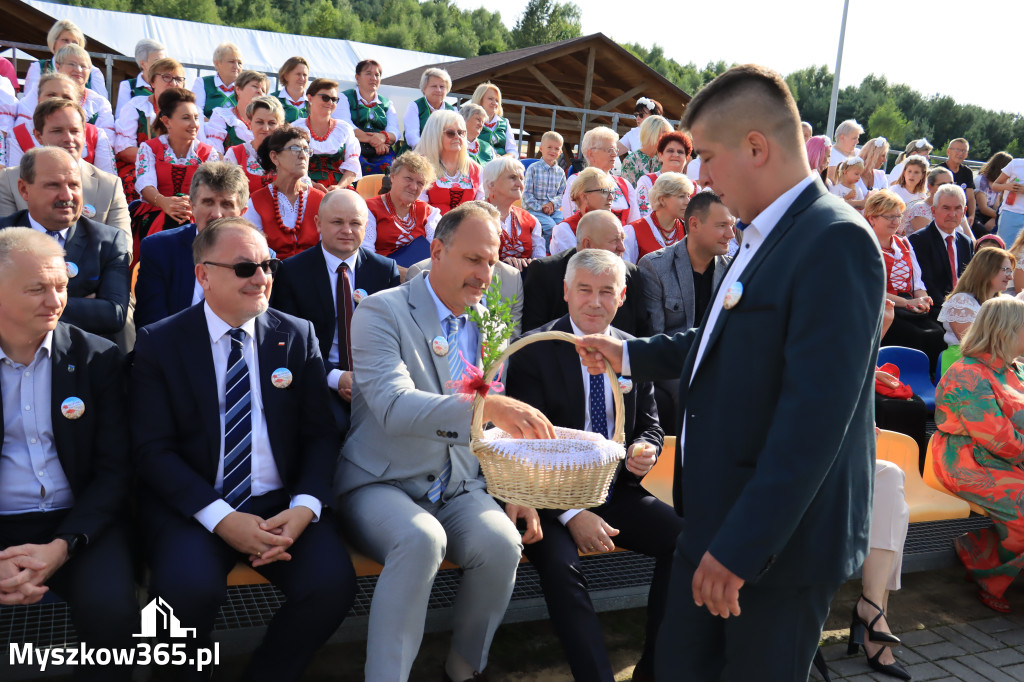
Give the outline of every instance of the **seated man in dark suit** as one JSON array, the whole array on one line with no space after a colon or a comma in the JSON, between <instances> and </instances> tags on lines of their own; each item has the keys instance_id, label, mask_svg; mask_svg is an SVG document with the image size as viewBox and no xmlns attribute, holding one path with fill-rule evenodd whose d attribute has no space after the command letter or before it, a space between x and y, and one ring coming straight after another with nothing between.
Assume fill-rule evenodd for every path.
<instances>
[{"instance_id":1,"label":"seated man in dark suit","mask_svg":"<svg viewBox=\"0 0 1024 682\"><path fill-rule=\"evenodd\" d=\"M350 326L355 307L364 297L401 284L396 262L361 246L366 228L368 211L365 199L353 192L331 192L321 202L315 221L321 236L321 243L284 261L276 277L271 305L277 309L313 323L326 369L328 386L337 396L330 404L340 431L347 432L350 420L353 378L351 359Z\"/></svg>"},{"instance_id":2,"label":"seated man in dark suit","mask_svg":"<svg viewBox=\"0 0 1024 682\"><path fill-rule=\"evenodd\" d=\"M136 303L134 317L136 328L158 321L200 302L203 297L202 288L196 280L192 254L192 244L196 235L212 221L224 217L236 217L242 215L248 201L249 189L245 174L239 166L222 162L210 162L201 165L194 174L189 192L194 223L148 235L141 242L139 263L135 289Z\"/></svg>"},{"instance_id":3,"label":"seated man in dark suit","mask_svg":"<svg viewBox=\"0 0 1024 682\"><path fill-rule=\"evenodd\" d=\"M150 590L173 607L183 626L198 629L187 647L208 646L218 608L226 597L225 578L236 562L246 560L284 592L288 600L271 622L242 679L251 680L299 679L314 653L339 626L353 602L356 588L353 567L328 510L332 468L341 444L330 415L324 368L311 323L267 308L276 260L270 259L266 238L242 218L225 218L209 224L195 239L196 276L204 290L205 302L139 330L131 379L133 453L140 480L139 516L146 540L144 550L151 573Z\"/></svg>"},{"instance_id":4,"label":"seated man in dark suit","mask_svg":"<svg viewBox=\"0 0 1024 682\"><path fill-rule=\"evenodd\" d=\"M589 248L601 249L612 252L621 258L625 252L625 233L616 216L608 210L594 210L584 215L577 227L577 247L546 257L534 260L526 269L523 276L524 304L522 322L522 329L524 333L566 315L568 311L563 295L563 282L568 261L578 251ZM648 333L643 306L643 279L635 265L626 262L626 299L616 314L613 324L616 328L629 334L644 335Z\"/></svg>"},{"instance_id":5,"label":"seated man in dark suit","mask_svg":"<svg viewBox=\"0 0 1024 682\"><path fill-rule=\"evenodd\" d=\"M128 648L139 622L130 555L124 527L130 470L124 394L123 359L113 343L59 321L67 299L67 277L61 248L54 240L28 228L0 230L0 390L4 429L0 477L0 604L33 604L51 589L72 604L72 619L81 642L90 647ZM75 679L130 680L131 668L77 667Z\"/></svg>"},{"instance_id":6,"label":"seated man in dark suit","mask_svg":"<svg viewBox=\"0 0 1024 682\"><path fill-rule=\"evenodd\" d=\"M0 229L16 226L29 227L55 238L64 249L68 278L68 299L62 320L91 333L112 336L121 331L125 325L128 308L130 283L128 242L123 231L94 221L83 216L82 182L78 162L64 150L56 147L34 147L21 158L18 189L28 208L0 220Z\"/></svg>"},{"instance_id":7,"label":"seated man in dark suit","mask_svg":"<svg viewBox=\"0 0 1024 682\"><path fill-rule=\"evenodd\" d=\"M933 318L937 318L942 305L973 256L973 246L970 240L956 229L963 219L966 205L965 193L957 185L947 184L936 189L932 201L933 220L929 225L913 234L909 238L914 269L920 274L928 294L933 303L929 313Z\"/></svg>"},{"instance_id":8,"label":"seated man in dark suit","mask_svg":"<svg viewBox=\"0 0 1024 682\"><path fill-rule=\"evenodd\" d=\"M639 482L652 467L663 444L664 433L659 425L652 384L643 381L624 394L625 442L628 448L625 470L620 469L605 504L591 510L540 510L543 540L525 546L526 555L539 572L551 620L560 639L575 680L613 682L614 676L577 553L613 551L616 541L622 546L658 558L648 600L648 631L643 655L634 672L633 680L653 680L653 647L663 612L676 537L682 528L682 520L671 507L647 492ZM557 426L596 432L611 438L614 422L611 387L605 375L589 375L571 343L552 341L532 344L511 357L507 381L508 395L535 406ZM568 304L569 314L538 328L578 334L608 334L622 340L634 338L609 325L625 297L625 261L605 250L584 250L570 258L564 280L564 299Z\"/></svg>"}]
</instances>

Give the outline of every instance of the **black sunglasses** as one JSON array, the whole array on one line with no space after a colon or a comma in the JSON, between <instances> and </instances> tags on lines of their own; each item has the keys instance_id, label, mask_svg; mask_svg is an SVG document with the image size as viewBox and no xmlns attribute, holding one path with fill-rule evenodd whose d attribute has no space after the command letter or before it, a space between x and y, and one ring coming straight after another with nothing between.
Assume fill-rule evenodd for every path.
<instances>
[{"instance_id":1,"label":"black sunglasses","mask_svg":"<svg viewBox=\"0 0 1024 682\"><path fill-rule=\"evenodd\" d=\"M259 263L251 262L242 262L231 264L205 261L201 264L207 265L211 265L234 270L236 276L240 278L251 278L256 272L257 268L262 269L264 273L273 276L278 270L281 264L281 259L272 258Z\"/></svg>"},{"instance_id":2,"label":"black sunglasses","mask_svg":"<svg viewBox=\"0 0 1024 682\"><path fill-rule=\"evenodd\" d=\"M322 93L317 93L317 97L321 98L325 103L329 103L336 104L340 101L340 98L336 96L332 96Z\"/></svg>"}]
</instances>

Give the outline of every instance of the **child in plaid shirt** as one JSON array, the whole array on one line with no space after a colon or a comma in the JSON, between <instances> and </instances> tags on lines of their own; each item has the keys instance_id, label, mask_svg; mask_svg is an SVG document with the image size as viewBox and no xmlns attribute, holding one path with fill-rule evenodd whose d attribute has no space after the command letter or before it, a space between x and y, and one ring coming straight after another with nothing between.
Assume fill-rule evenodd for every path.
<instances>
[{"instance_id":1,"label":"child in plaid shirt","mask_svg":"<svg viewBox=\"0 0 1024 682\"><path fill-rule=\"evenodd\" d=\"M563 142L562 136L553 130L544 133L541 139L541 160L530 165L525 172L525 186L522 199L522 206L541 223L546 249L550 242L553 227L563 220L561 209L562 196L566 189L566 174L557 164Z\"/></svg>"}]
</instances>

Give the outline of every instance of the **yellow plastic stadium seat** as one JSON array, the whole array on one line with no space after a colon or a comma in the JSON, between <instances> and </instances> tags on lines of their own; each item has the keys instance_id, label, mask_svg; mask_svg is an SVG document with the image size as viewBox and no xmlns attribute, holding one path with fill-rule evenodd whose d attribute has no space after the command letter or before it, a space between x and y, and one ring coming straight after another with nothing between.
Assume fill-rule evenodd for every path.
<instances>
[{"instance_id":1,"label":"yellow plastic stadium seat","mask_svg":"<svg viewBox=\"0 0 1024 682\"><path fill-rule=\"evenodd\" d=\"M989 516L988 512L983 508L974 503L962 499L956 496L954 492L948 490L935 474L933 467L933 451L935 440L935 434L933 434L929 440L924 467L924 480L926 484L935 489L956 497L969 505L969 510L984 516Z\"/></svg>"},{"instance_id":2,"label":"yellow plastic stadium seat","mask_svg":"<svg viewBox=\"0 0 1024 682\"><path fill-rule=\"evenodd\" d=\"M897 464L905 473L905 497L910 510L910 523L965 518L970 515L970 508L967 502L949 493L934 489L925 482L919 472L919 449L916 441L904 434L883 430L879 434L877 448L877 458Z\"/></svg>"},{"instance_id":3,"label":"yellow plastic stadium seat","mask_svg":"<svg viewBox=\"0 0 1024 682\"><path fill-rule=\"evenodd\" d=\"M271 582L264 577L249 565L239 562L235 566L228 575L227 580L227 586L233 586L259 584L266 584Z\"/></svg>"},{"instance_id":4,"label":"yellow plastic stadium seat","mask_svg":"<svg viewBox=\"0 0 1024 682\"><path fill-rule=\"evenodd\" d=\"M370 199L378 194L383 182L384 174L376 174L362 177L356 184L356 191L365 199Z\"/></svg>"},{"instance_id":5,"label":"yellow plastic stadium seat","mask_svg":"<svg viewBox=\"0 0 1024 682\"><path fill-rule=\"evenodd\" d=\"M672 505L672 490L675 462L676 436L667 436L664 441L663 449L655 465L644 478L642 483L643 487L667 504Z\"/></svg>"},{"instance_id":6,"label":"yellow plastic stadium seat","mask_svg":"<svg viewBox=\"0 0 1024 682\"><path fill-rule=\"evenodd\" d=\"M136 263L132 269L131 276L131 280L130 291L132 295L134 295L140 264L141 263Z\"/></svg>"}]
</instances>

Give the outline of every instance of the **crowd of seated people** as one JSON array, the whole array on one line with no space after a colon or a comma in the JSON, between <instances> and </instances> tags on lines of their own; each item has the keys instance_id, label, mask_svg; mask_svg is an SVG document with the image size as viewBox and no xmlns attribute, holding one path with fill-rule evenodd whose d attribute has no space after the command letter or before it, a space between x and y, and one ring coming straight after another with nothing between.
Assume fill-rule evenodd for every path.
<instances>
[{"instance_id":1,"label":"crowd of seated people","mask_svg":"<svg viewBox=\"0 0 1024 682\"><path fill-rule=\"evenodd\" d=\"M40 402L5 423L5 459L0 461L0 604L34 604L50 586L73 605L74 625L91 641L128 646L137 623L132 555L145 559L150 596L164 598L197 634L189 649L208 644L228 571L241 560L264 574L288 596L247 667L246 679L296 679L348 612L357 590L347 543L383 565L369 614L366 678L407 680L421 642L431 585L445 557L463 567L444 680L481 679L524 552L538 568L554 625L576 680L612 680L612 672L579 566L579 552L611 551L617 544L656 557L644 652L633 679L653 679L652 658L680 517L639 485L677 425L678 381L639 383L627 394L626 440L631 456L613 485L610 501L596 510L532 510L492 499L468 444L472 406L451 388L480 358L480 332L466 314L496 277L512 308L514 335L550 330L627 337L683 333L701 324L746 228L704 183L690 135L672 128L660 103L639 98L636 128L622 138L611 127L595 126L580 139L581 168L558 131L541 135L535 162L525 167L497 85L482 82L458 111L448 100L452 79L443 69L427 68L403 117L380 91L382 64L361 60L347 91L297 55L281 66L275 88L263 73L246 69L240 48L225 42L213 50L213 73L186 87L185 71L168 47L145 37L134 52L140 74L120 84L113 109L77 26L60 20L48 36L53 57L32 64L21 101L0 100L4 168L0 173L0 377L5 403L27 395ZM934 371L947 347L964 355L939 388L940 456L947 486L990 509L1008 529L1012 562L981 535L957 546L987 606L1005 611L1004 588L1021 567L1016 516L957 475L970 443L990 444L1014 424L985 423L942 397L978 373L995 386L1017 386L1011 360L1022 352L1006 336L1024 324L1010 293L1024 247L1024 159L994 156L976 179L966 165L967 141L952 140L945 164L930 168L926 139L910 143L894 178L885 172L889 141L877 137L857 148L862 126L845 120L832 140L805 132L809 175L862 213L885 258L888 318L881 342L924 351ZM550 437L556 425L608 433L612 404L594 401L611 386L587 375L570 347L537 343L508 366L507 394L486 397L484 420L527 437ZM906 516L899 468L878 462L874 536L851 634L876 671L907 679L889 649L898 642L884 621L889 590L898 589ZM878 396L879 425L909 433L925 451L924 406L919 397L890 402ZM1011 479L1024 437L1014 432L1018 450L977 462ZM1006 412L1015 400L994 387L982 416ZM365 175L389 175L373 197L354 191ZM148 539L133 544L128 508ZM896 390L900 381L880 370L877 382ZM52 386L29 376L37 367L54 376ZM107 670L105 679L128 679L131 670ZM53 432L39 449L34 433ZM130 378L122 356L132 350Z\"/></svg>"}]
</instances>

